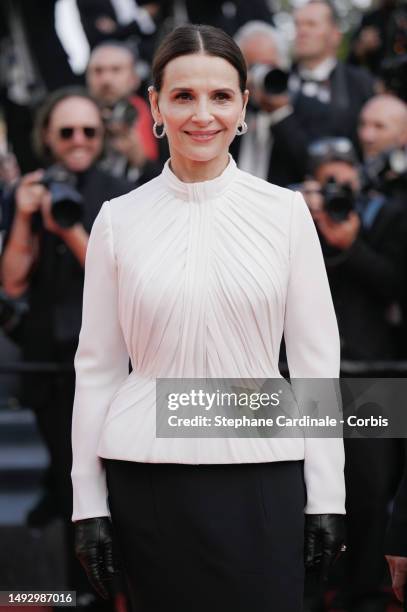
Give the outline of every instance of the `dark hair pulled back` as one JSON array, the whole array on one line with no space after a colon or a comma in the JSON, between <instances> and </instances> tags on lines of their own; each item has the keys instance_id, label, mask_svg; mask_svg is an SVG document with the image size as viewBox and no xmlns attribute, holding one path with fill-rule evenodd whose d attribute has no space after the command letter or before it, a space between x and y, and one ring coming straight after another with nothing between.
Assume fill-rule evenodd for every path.
<instances>
[{"instance_id":1,"label":"dark hair pulled back","mask_svg":"<svg viewBox=\"0 0 407 612\"><path fill-rule=\"evenodd\" d=\"M240 49L233 39L221 29L209 25L190 24L177 27L164 38L155 53L152 65L153 86L159 92L162 86L165 66L172 60L180 56L199 53L222 58L229 62L237 71L239 76L239 85L242 93L246 90L247 70L245 61Z\"/></svg>"}]
</instances>

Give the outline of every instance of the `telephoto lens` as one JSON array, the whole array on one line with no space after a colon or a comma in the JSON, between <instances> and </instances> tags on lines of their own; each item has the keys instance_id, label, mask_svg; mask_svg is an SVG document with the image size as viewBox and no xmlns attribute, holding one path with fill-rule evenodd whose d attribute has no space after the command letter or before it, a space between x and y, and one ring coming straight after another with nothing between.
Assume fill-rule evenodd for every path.
<instances>
[{"instance_id":1,"label":"telephoto lens","mask_svg":"<svg viewBox=\"0 0 407 612\"><path fill-rule=\"evenodd\" d=\"M289 73L282 70L271 65L263 64L256 64L251 67L249 76L251 81L255 88L263 91L269 95L279 95L288 91L288 85Z\"/></svg>"}]
</instances>

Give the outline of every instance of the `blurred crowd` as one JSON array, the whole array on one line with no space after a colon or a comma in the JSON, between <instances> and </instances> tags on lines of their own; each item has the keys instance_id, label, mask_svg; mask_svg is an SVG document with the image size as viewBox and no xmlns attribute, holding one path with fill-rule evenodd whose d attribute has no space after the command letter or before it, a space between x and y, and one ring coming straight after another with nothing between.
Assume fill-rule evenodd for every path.
<instances>
[{"instance_id":1,"label":"blurred crowd","mask_svg":"<svg viewBox=\"0 0 407 612\"><path fill-rule=\"evenodd\" d=\"M164 34L185 21L219 26L235 38L248 64L250 98L246 118L249 132L232 143L231 151L239 167L280 186L302 191L309 207L320 238L339 325L344 363L358 361L365 365L407 360L407 6L403 0L381 0L362 16L359 25L345 36L335 5L321 0L311 0L292 10L293 38L282 29L270 2L261 0L75 0L80 20L91 50L85 74L74 74L55 26L55 0L41 0L41 9L31 0L3 0L0 7L0 114L0 225L2 232L0 326L19 347L26 362L60 364L62 373L51 378L28 373L24 377L22 401L33 409L51 457L43 498L27 517L30 524L41 526L58 514L69 522L71 510L70 475L70 427L74 385L72 366L80 329L84 262L89 233L103 201L129 191L159 174L169 153L165 140L154 136L147 94L153 53ZM383 546L388 504L394 493L402 465L402 448L398 440L364 440L358 446L346 440L350 552L348 556L347 604L352 612L377 612L385 610ZM73 582L78 588L80 569L72 567Z\"/></svg>"}]
</instances>

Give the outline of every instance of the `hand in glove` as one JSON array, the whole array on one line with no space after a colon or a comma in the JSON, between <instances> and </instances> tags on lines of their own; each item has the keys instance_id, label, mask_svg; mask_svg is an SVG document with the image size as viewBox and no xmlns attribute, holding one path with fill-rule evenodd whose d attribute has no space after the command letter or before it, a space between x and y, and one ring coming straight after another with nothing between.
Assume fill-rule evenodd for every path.
<instances>
[{"instance_id":1,"label":"hand in glove","mask_svg":"<svg viewBox=\"0 0 407 612\"><path fill-rule=\"evenodd\" d=\"M75 547L75 553L85 570L91 584L96 591L102 598L107 599L112 596L112 582L119 572L116 559L114 555L112 531L111 523L109 517L98 517L76 521L74 525Z\"/></svg>"},{"instance_id":2,"label":"hand in glove","mask_svg":"<svg viewBox=\"0 0 407 612\"><path fill-rule=\"evenodd\" d=\"M309 514L305 516L305 566L307 570L320 569L320 578L322 582L327 580L330 568L341 553L346 550L345 541L345 516L338 514Z\"/></svg>"}]
</instances>

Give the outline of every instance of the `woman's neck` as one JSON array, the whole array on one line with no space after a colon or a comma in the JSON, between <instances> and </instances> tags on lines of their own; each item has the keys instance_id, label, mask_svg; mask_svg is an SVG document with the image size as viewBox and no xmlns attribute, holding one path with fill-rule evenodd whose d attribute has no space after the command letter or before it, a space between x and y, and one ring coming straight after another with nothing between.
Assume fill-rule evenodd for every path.
<instances>
[{"instance_id":1,"label":"woman's neck","mask_svg":"<svg viewBox=\"0 0 407 612\"><path fill-rule=\"evenodd\" d=\"M227 152L224 156L220 156L208 161L198 161L181 158L176 154L171 154L170 164L170 168L177 178L183 182L188 183L201 182L214 179L223 173L229 162L229 156Z\"/></svg>"}]
</instances>

